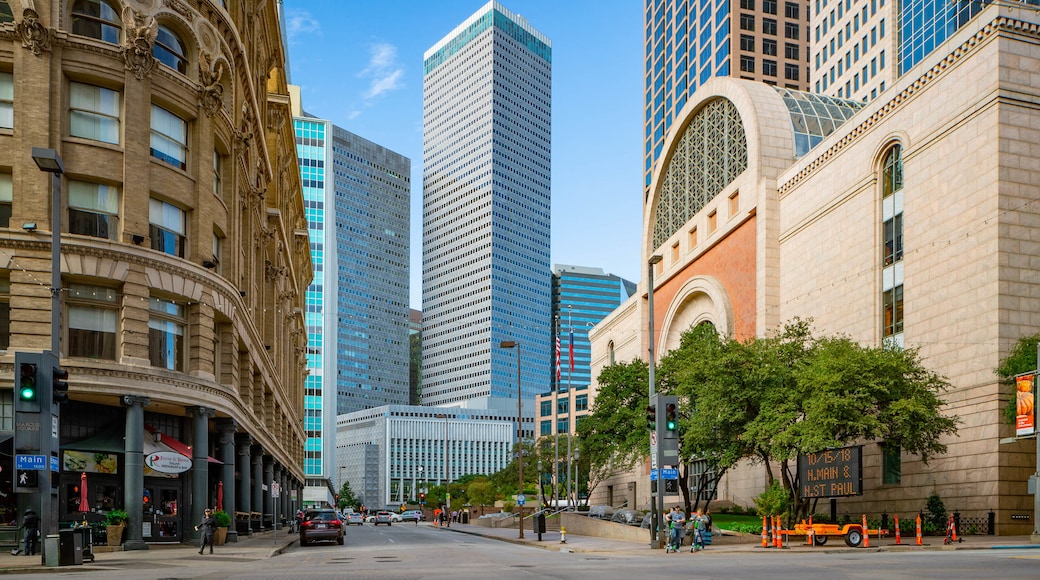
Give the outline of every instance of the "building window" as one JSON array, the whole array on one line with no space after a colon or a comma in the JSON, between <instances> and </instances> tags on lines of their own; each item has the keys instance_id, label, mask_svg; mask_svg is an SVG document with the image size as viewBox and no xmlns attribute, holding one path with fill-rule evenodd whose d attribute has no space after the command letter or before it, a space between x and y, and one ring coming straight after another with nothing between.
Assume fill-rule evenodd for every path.
<instances>
[{"instance_id":1,"label":"building window","mask_svg":"<svg viewBox=\"0 0 1040 580\"><path fill-rule=\"evenodd\" d=\"M883 226L884 232L884 248L883 265L887 267L903 259L903 234L902 213L898 213L891 218L885 221Z\"/></svg>"},{"instance_id":2,"label":"building window","mask_svg":"<svg viewBox=\"0 0 1040 580\"><path fill-rule=\"evenodd\" d=\"M186 217L184 211L171 204L151 198L150 203L150 226L151 248L165 253L183 258L184 254L186 231Z\"/></svg>"},{"instance_id":3,"label":"building window","mask_svg":"<svg viewBox=\"0 0 1040 580\"><path fill-rule=\"evenodd\" d=\"M187 122L161 107L152 104L151 127L151 156L183 170L186 169L187 145Z\"/></svg>"},{"instance_id":4,"label":"building window","mask_svg":"<svg viewBox=\"0 0 1040 580\"><path fill-rule=\"evenodd\" d=\"M149 327L149 360L152 365L170 370L183 371L185 367L185 345L186 325L185 306L161 298L151 297L149 301L150 310Z\"/></svg>"},{"instance_id":5,"label":"building window","mask_svg":"<svg viewBox=\"0 0 1040 580\"><path fill-rule=\"evenodd\" d=\"M548 399L544 399L540 402L539 411L539 416L541 417L552 416L552 401Z\"/></svg>"},{"instance_id":6,"label":"building window","mask_svg":"<svg viewBox=\"0 0 1040 580\"><path fill-rule=\"evenodd\" d=\"M740 16L740 29L747 31L755 31L755 19L754 15L742 14Z\"/></svg>"},{"instance_id":7,"label":"building window","mask_svg":"<svg viewBox=\"0 0 1040 580\"><path fill-rule=\"evenodd\" d=\"M886 443L881 445L882 457L882 483L886 485L897 485L901 483L901 450L900 446Z\"/></svg>"},{"instance_id":8,"label":"building window","mask_svg":"<svg viewBox=\"0 0 1040 580\"><path fill-rule=\"evenodd\" d=\"M739 192L734 192L729 198L729 213L730 217L734 217L738 214L739 210Z\"/></svg>"},{"instance_id":9,"label":"building window","mask_svg":"<svg viewBox=\"0 0 1040 580\"><path fill-rule=\"evenodd\" d=\"M539 425L540 431L540 436L546 436L552 434L552 423L550 419L545 421L541 421Z\"/></svg>"},{"instance_id":10,"label":"building window","mask_svg":"<svg viewBox=\"0 0 1040 580\"><path fill-rule=\"evenodd\" d=\"M117 318L119 303L118 292L114 289L71 283L67 289L68 317L68 356L110 360L116 360L117 328Z\"/></svg>"},{"instance_id":11,"label":"building window","mask_svg":"<svg viewBox=\"0 0 1040 580\"><path fill-rule=\"evenodd\" d=\"M793 43L785 43L785 57L790 60L795 61L800 60L800 45Z\"/></svg>"},{"instance_id":12,"label":"building window","mask_svg":"<svg viewBox=\"0 0 1040 580\"><path fill-rule=\"evenodd\" d=\"M717 228L717 212L714 210L709 213L707 217L708 223L708 231L709 235L715 232Z\"/></svg>"},{"instance_id":13,"label":"building window","mask_svg":"<svg viewBox=\"0 0 1040 580\"><path fill-rule=\"evenodd\" d=\"M218 150L214 150L213 155L213 194L219 198L222 198L223 186L223 160Z\"/></svg>"},{"instance_id":14,"label":"building window","mask_svg":"<svg viewBox=\"0 0 1040 580\"><path fill-rule=\"evenodd\" d=\"M785 63L785 79L795 81L799 80L799 67L797 64Z\"/></svg>"},{"instance_id":15,"label":"building window","mask_svg":"<svg viewBox=\"0 0 1040 580\"><path fill-rule=\"evenodd\" d=\"M213 264L215 269L219 270L219 266L221 262L223 242L223 236L216 232L214 232L213 236L212 259Z\"/></svg>"},{"instance_id":16,"label":"building window","mask_svg":"<svg viewBox=\"0 0 1040 580\"><path fill-rule=\"evenodd\" d=\"M763 70L763 75L773 77L777 76L777 65L776 61L772 60L763 60L762 66Z\"/></svg>"},{"instance_id":17,"label":"building window","mask_svg":"<svg viewBox=\"0 0 1040 580\"><path fill-rule=\"evenodd\" d=\"M794 20L798 20L800 17L800 8L799 4L791 2L785 2L785 16L790 19Z\"/></svg>"},{"instance_id":18,"label":"building window","mask_svg":"<svg viewBox=\"0 0 1040 580\"><path fill-rule=\"evenodd\" d=\"M762 51L764 55L771 56L777 56L777 41L773 39L762 39Z\"/></svg>"},{"instance_id":19,"label":"building window","mask_svg":"<svg viewBox=\"0 0 1040 580\"><path fill-rule=\"evenodd\" d=\"M588 411L588 395L586 394L575 396L575 412Z\"/></svg>"},{"instance_id":20,"label":"building window","mask_svg":"<svg viewBox=\"0 0 1040 580\"><path fill-rule=\"evenodd\" d=\"M159 26L157 35L153 50L153 56L161 63L183 74L187 72L187 60L185 46L178 35L165 26Z\"/></svg>"},{"instance_id":21,"label":"building window","mask_svg":"<svg viewBox=\"0 0 1040 580\"><path fill-rule=\"evenodd\" d=\"M117 11L108 0L77 0L72 4L71 17L73 34L95 38L111 44L120 44L121 18Z\"/></svg>"},{"instance_id":22,"label":"building window","mask_svg":"<svg viewBox=\"0 0 1040 580\"><path fill-rule=\"evenodd\" d=\"M889 290L883 292L882 300L883 304L883 337L891 337L903 333L903 286L899 285Z\"/></svg>"},{"instance_id":23,"label":"building window","mask_svg":"<svg viewBox=\"0 0 1040 580\"><path fill-rule=\"evenodd\" d=\"M798 40L800 36L800 28L799 24L795 23L787 22L784 27L785 29L785 38L789 39Z\"/></svg>"},{"instance_id":24,"label":"building window","mask_svg":"<svg viewBox=\"0 0 1040 580\"><path fill-rule=\"evenodd\" d=\"M565 418L558 419L557 424L557 433L569 433L569 418Z\"/></svg>"},{"instance_id":25,"label":"building window","mask_svg":"<svg viewBox=\"0 0 1040 580\"><path fill-rule=\"evenodd\" d=\"M0 350L7 350L10 346L10 279L6 275L0 278Z\"/></svg>"},{"instance_id":26,"label":"building window","mask_svg":"<svg viewBox=\"0 0 1040 580\"><path fill-rule=\"evenodd\" d=\"M763 24L762 28L764 34L773 35L774 37L777 33L777 22L775 19L763 18Z\"/></svg>"},{"instance_id":27,"label":"building window","mask_svg":"<svg viewBox=\"0 0 1040 580\"><path fill-rule=\"evenodd\" d=\"M774 15L777 14L777 4L776 0L763 0L762 7L763 12L765 13Z\"/></svg>"},{"instance_id":28,"label":"building window","mask_svg":"<svg viewBox=\"0 0 1040 580\"><path fill-rule=\"evenodd\" d=\"M903 170L901 158L901 147L896 145L889 151L884 160L883 165L882 181L883 197L887 197L902 189L903 185Z\"/></svg>"},{"instance_id":29,"label":"building window","mask_svg":"<svg viewBox=\"0 0 1040 580\"><path fill-rule=\"evenodd\" d=\"M69 185L69 229L70 233L114 240L118 240L118 220L120 197L118 188L106 185L70 180Z\"/></svg>"},{"instance_id":30,"label":"building window","mask_svg":"<svg viewBox=\"0 0 1040 580\"><path fill-rule=\"evenodd\" d=\"M0 128L13 128L13 74L8 72L0 72Z\"/></svg>"},{"instance_id":31,"label":"building window","mask_svg":"<svg viewBox=\"0 0 1040 580\"><path fill-rule=\"evenodd\" d=\"M740 50L747 52L754 52L754 36L741 34L740 37Z\"/></svg>"},{"instance_id":32,"label":"building window","mask_svg":"<svg viewBox=\"0 0 1040 580\"><path fill-rule=\"evenodd\" d=\"M82 138L114 144L119 144L120 124L120 93L109 89L80 83L70 83L70 136Z\"/></svg>"},{"instance_id":33,"label":"building window","mask_svg":"<svg viewBox=\"0 0 1040 580\"><path fill-rule=\"evenodd\" d=\"M569 398L565 397L560 397L557 401L557 415L569 414Z\"/></svg>"},{"instance_id":34,"label":"building window","mask_svg":"<svg viewBox=\"0 0 1040 580\"><path fill-rule=\"evenodd\" d=\"M753 73L755 72L755 57L746 55L740 55L740 70L744 72Z\"/></svg>"},{"instance_id":35,"label":"building window","mask_svg":"<svg viewBox=\"0 0 1040 580\"><path fill-rule=\"evenodd\" d=\"M11 22L14 20L12 11L9 4L8 0L0 0L0 23Z\"/></svg>"},{"instance_id":36,"label":"building window","mask_svg":"<svg viewBox=\"0 0 1040 580\"><path fill-rule=\"evenodd\" d=\"M741 9L749 10L754 11L755 9L755 0L740 0L740 5Z\"/></svg>"},{"instance_id":37,"label":"building window","mask_svg":"<svg viewBox=\"0 0 1040 580\"><path fill-rule=\"evenodd\" d=\"M13 197L12 174L8 173L0 173L0 227L9 227L13 206Z\"/></svg>"}]
</instances>

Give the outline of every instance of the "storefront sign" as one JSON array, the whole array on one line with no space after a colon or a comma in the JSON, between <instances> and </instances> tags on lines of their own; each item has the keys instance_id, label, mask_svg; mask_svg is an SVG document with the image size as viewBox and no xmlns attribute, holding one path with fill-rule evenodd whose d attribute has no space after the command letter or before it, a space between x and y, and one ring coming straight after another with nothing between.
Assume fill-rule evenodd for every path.
<instances>
[{"instance_id":1,"label":"storefront sign","mask_svg":"<svg viewBox=\"0 0 1040 580\"><path fill-rule=\"evenodd\" d=\"M103 453L95 453L79 451L67 450L63 452L63 471L96 473L109 474L117 474L118 470L118 459L115 454Z\"/></svg>"},{"instance_id":2,"label":"storefront sign","mask_svg":"<svg viewBox=\"0 0 1040 580\"><path fill-rule=\"evenodd\" d=\"M1016 436L1023 436L1032 435L1035 431L1036 425L1035 394L1035 375L1032 373L1016 376L1015 378L1016 386Z\"/></svg>"},{"instance_id":3,"label":"storefront sign","mask_svg":"<svg viewBox=\"0 0 1040 580\"><path fill-rule=\"evenodd\" d=\"M190 469L192 465L192 460L176 452L169 452L161 451L146 455L145 464L150 468L161 473L181 473Z\"/></svg>"}]
</instances>

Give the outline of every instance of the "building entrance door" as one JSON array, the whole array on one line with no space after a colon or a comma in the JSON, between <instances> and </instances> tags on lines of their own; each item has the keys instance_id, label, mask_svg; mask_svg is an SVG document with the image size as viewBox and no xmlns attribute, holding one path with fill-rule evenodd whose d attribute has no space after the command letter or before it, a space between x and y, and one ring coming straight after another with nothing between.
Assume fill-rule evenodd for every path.
<instances>
[{"instance_id":1,"label":"building entrance door","mask_svg":"<svg viewBox=\"0 0 1040 580\"><path fill-rule=\"evenodd\" d=\"M184 529L183 518L180 511L180 486L173 484L146 484L144 489L143 524L143 541L148 542L180 542L184 537Z\"/></svg>"}]
</instances>

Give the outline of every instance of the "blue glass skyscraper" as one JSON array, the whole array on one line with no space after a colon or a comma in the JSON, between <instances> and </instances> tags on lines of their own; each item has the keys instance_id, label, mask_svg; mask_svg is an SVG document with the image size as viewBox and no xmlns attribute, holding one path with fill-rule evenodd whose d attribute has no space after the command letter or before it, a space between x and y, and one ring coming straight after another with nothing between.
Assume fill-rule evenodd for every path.
<instances>
[{"instance_id":1,"label":"blue glass skyscraper","mask_svg":"<svg viewBox=\"0 0 1040 580\"><path fill-rule=\"evenodd\" d=\"M550 145L552 51L549 39L498 2L489 2L424 54L423 283L422 403L427 406L484 399L494 408L517 398L517 353L500 347L502 340L520 343L522 398L531 401L544 387L549 370L551 325L550 236Z\"/></svg>"}]
</instances>

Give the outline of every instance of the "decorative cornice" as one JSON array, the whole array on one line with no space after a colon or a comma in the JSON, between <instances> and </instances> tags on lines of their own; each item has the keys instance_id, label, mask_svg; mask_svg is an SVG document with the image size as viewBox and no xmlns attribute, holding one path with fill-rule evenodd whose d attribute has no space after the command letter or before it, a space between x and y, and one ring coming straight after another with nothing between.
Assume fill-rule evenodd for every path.
<instances>
[{"instance_id":1,"label":"decorative cornice","mask_svg":"<svg viewBox=\"0 0 1040 580\"><path fill-rule=\"evenodd\" d=\"M840 155L843 150L853 144L865 133L899 110L918 93L925 89L959 61L968 58L987 38L1002 32L1012 32L1021 33L1034 38L1040 37L1040 24L999 16L984 26L910 84L856 126L851 128L839 141L816 155L814 159L790 179L777 187L777 193L781 197L787 192L796 187L832 159Z\"/></svg>"},{"instance_id":2,"label":"decorative cornice","mask_svg":"<svg viewBox=\"0 0 1040 580\"><path fill-rule=\"evenodd\" d=\"M163 3L164 5L183 17L190 22L193 22L196 14L193 10L178 0L165 0Z\"/></svg>"}]
</instances>

